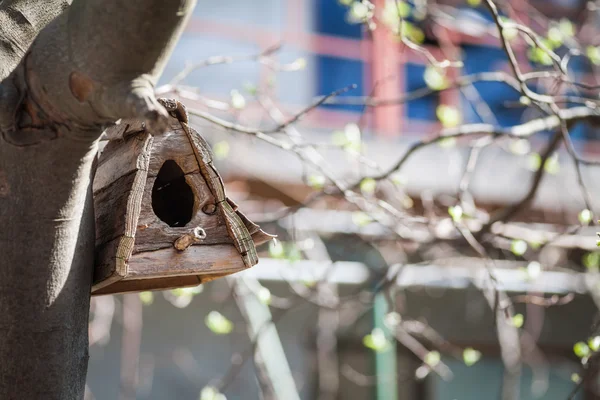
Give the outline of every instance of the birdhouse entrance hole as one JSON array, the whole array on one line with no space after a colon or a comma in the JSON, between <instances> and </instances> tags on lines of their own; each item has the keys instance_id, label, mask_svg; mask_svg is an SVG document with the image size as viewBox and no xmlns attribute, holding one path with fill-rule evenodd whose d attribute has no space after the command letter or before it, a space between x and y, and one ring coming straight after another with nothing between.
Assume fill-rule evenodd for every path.
<instances>
[{"instance_id":1,"label":"birdhouse entrance hole","mask_svg":"<svg viewBox=\"0 0 600 400\"><path fill-rule=\"evenodd\" d=\"M156 216L171 227L182 227L189 223L193 215L194 197L193 191L186 181L184 172L174 160L167 160L161 167L158 174L152 189L152 207Z\"/></svg>"}]
</instances>

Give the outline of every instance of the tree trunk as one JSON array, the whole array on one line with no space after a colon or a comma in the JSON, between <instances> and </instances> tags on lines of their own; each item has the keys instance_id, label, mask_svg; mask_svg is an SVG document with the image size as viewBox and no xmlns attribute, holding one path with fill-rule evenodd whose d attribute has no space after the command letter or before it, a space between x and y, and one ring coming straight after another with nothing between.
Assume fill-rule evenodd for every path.
<instances>
[{"instance_id":1,"label":"tree trunk","mask_svg":"<svg viewBox=\"0 0 600 400\"><path fill-rule=\"evenodd\" d=\"M68 9L66 1L0 1L0 207L0 399L83 399L88 355L88 320L90 289L94 258L94 217L92 205L91 185L98 138L104 127L121 118L142 118L159 128L165 125L167 114L154 97L153 88L194 4L194 0L130 0L126 1L76 0Z\"/></svg>"}]
</instances>

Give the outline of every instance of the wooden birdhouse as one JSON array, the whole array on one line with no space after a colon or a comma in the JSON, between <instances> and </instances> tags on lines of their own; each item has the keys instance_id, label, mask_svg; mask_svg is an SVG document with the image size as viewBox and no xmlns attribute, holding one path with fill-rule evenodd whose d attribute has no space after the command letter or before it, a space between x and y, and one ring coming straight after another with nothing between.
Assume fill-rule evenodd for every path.
<instances>
[{"instance_id":1,"label":"wooden birdhouse","mask_svg":"<svg viewBox=\"0 0 600 400\"><path fill-rule=\"evenodd\" d=\"M208 145L198 133L189 127L185 110L181 104L172 100L160 100L172 116L167 132L156 134L147 130L141 122L122 122L106 132L110 140L100 155L93 185L96 222L96 263L92 293L96 295L193 286L249 268L258 262L255 246L273 238L245 217L225 195L224 185L212 162L212 156Z\"/></svg>"}]
</instances>

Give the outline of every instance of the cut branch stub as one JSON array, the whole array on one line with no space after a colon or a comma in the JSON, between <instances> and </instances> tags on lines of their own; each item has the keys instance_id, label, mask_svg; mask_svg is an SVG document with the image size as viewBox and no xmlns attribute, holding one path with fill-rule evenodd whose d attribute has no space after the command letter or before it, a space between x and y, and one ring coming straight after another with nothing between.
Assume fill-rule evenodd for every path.
<instances>
[{"instance_id":1,"label":"cut branch stub","mask_svg":"<svg viewBox=\"0 0 600 400\"><path fill-rule=\"evenodd\" d=\"M122 124L115 126L121 138L109 141L100 156L94 183L94 197L96 213L96 243L97 259L94 279L93 294L103 294L191 286L245 269L257 263L255 246L273 238L249 220L226 197L222 180L207 155L210 151L205 141L184 122L171 117L166 133L146 131L139 132L139 124L131 124L136 133L130 134ZM106 136L114 138L115 134L108 131Z\"/></svg>"},{"instance_id":2,"label":"cut branch stub","mask_svg":"<svg viewBox=\"0 0 600 400\"><path fill-rule=\"evenodd\" d=\"M175 241L174 246L178 251L183 251L190 247L192 244L197 243L206 238L206 232L200 227L196 227L190 232L183 235Z\"/></svg>"}]
</instances>

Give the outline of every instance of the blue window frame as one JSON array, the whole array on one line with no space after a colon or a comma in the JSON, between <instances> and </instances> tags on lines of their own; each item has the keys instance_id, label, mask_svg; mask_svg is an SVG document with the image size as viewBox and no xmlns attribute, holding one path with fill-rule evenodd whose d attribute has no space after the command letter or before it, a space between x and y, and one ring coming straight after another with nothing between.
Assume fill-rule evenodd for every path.
<instances>
[{"instance_id":1,"label":"blue window frame","mask_svg":"<svg viewBox=\"0 0 600 400\"><path fill-rule=\"evenodd\" d=\"M508 126L520 123L524 108L518 104L521 94L506 84L501 82L476 82L474 85L483 100L487 103L489 107L501 126ZM489 71L497 71L500 64L507 61L506 56L502 49L483 46L465 45L463 48L465 54L464 67L464 74L474 74ZM463 109L466 122L483 122L471 105L464 97L464 105Z\"/></svg>"},{"instance_id":2,"label":"blue window frame","mask_svg":"<svg viewBox=\"0 0 600 400\"><path fill-rule=\"evenodd\" d=\"M362 61L328 56L316 56L317 72L317 95L326 95L337 90L348 86L352 84L356 84L357 88L339 96L363 96L363 76L364 70ZM322 107L333 109L358 112L362 112L364 106L356 105L346 105L326 104Z\"/></svg>"},{"instance_id":3,"label":"blue window frame","mask_svg":"<svg viewBox=\"0 0 600 400\"><path fill-rule=\"evenodd\" d=\"M362 28L361 24L352 24L347 22L348 7L341 4L337 1L333 0L316 0L314 4L315 9L316 21L315 28L318 33L330 35L340 36L353 39L361 39L362 35Z\"/></svg>"},{"instance_id":4,"label":"blue window frame","mask_svg":"<svg viewBox=\"0 0 600 400\"><path fill-rule=\"evenodd\" d=\"M433 121L437 121L436 110L439 104L439 94L432 94L421 98L409 101L406 104L406 118L411 119ZM424 78L425 66L409 63L405 65L405 92L409 93L416 90L427 87Z\"/></svg>"}]
</instances>

